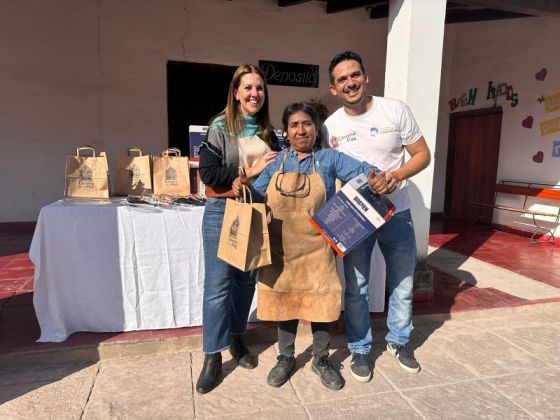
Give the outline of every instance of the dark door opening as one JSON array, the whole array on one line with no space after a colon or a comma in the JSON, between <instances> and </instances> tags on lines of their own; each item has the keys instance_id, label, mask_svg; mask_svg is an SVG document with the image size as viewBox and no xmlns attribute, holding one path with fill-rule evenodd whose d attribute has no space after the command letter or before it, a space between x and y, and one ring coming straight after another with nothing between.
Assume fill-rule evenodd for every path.
<instances>
[{"instance_id":1,"label":"dark door opening","mask_svg":"<svg viewBox=\"0 0 560 420\"><path fill-rule=\"evenodd\" d=\"M468 203L472 202L492 203L494 198L494 186L497 180L497 175L502 116L502 107L455 113L450 115L450 123L445 196L444 205L444 216L459 220L472 221L476 215L483 217L487 220L492 220L492 208L475 208Z\"/></svg>"},{"instance_id":2,"label":"dark door opening","mask_svg":"<svg viewBox=\"0 0 560 420\"><path fill-rule=\"evenodd\" d=\"M169 147L176 147L180 149L182 155L189 156L189 150L188 129L189 125L207 125L210 119L224 108L226 104L229 85L235 71L236 67L211 64L170 61L167 64L167 87L168 109Z\"/></svg>"}]
</instances>

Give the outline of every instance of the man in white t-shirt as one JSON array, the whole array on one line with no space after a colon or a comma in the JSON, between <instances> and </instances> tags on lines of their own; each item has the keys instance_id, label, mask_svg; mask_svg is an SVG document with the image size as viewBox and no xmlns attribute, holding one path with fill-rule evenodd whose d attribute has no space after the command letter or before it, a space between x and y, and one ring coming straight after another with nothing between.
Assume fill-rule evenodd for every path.
<instances>
[{"instance_id":1,"label":"man in white t-shirt","mask_svg":"<svg viewBox=\"0 0 560 420\"><path fill-rule=\"evenodd\" d=\"M390 294L387 321L389 331L386 337L387 348L397 359L402 368L411 373L418 373L420 367L408 345L412 326L412 308L413 280L416 261L416 244L407 189L407 179L427 167L431 158L427 145L408 106L399 100L367 95L366 91L368 79L360 56L348 50L334 57L329 68L330 82L329 91L342 101L342 106L324 122L325 137L330 146L357 159L366 161L382 170L388 182L388 196L397 208L392 218L363 243L344 258L344 267L346 282L344 315L349 349L352 353L351 372L356 381L367 382L373 377L369 355L372 339L368 300L368 280L372 250L377 240L387 265L387 281ZM411 156L405 164L405 150Z\"/></svg>"}]
</instances>

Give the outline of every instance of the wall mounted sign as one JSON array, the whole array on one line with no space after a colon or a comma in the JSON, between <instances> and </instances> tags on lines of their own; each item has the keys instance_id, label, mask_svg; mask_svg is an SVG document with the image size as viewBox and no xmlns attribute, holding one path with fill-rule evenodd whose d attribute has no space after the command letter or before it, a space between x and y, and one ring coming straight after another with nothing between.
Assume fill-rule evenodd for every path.
<instances>
[{"instance_id":1,"label":"wall mounted sign","mask_svg":"<svg viewBox=\"0 0 560 420\"><path fill-rule=\"evenodd\" d=\"M560 131L560 117L557 117L552 119L544 121L540 123L540 133L542 136L554 133Z\"/></svg>"},{"instance_id":2,"label":"wall mounted sign","mask_svg":"<svg viewBox=\"0 0 560 420\"><path fill-rule=\"evenodd\" d=\"M553 145L552 157L560 157L560 141L555 141L554 140Z\"/></svg>"},{"instance_id":3,"label":"wall mounted sign","mask_svg":"<svg viewBox=\"0 0 560 420\"><path fill-rule=\"evenodd\" d=\"M259 60L259 66L262 70L265 76L267 84L272 85L307 87L317 88L319 85L319 65L315 65L283 62Z\"/></svg>"},{"instance_id":4,"label":"wall mounted sign","mask_svg":"<svg viewBox=\"0 0 560 420\"><path fill-rule=\"evenodd\" d=\"M554 94L544 98L545 112L545 113L549 113L560 109L560 93L555 93L557 94Z\"/></svg>"}]
</instances>

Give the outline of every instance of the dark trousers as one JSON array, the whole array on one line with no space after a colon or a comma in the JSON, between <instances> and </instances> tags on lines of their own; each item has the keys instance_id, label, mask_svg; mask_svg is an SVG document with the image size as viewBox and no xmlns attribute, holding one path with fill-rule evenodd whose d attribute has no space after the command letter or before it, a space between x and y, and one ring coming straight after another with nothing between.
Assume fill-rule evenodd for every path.
<instances>
[{"instance_id":1,"label":"dark trousers","mask_svg":"<svg viewBox=\"0 0 560 420\"><path fill-rule=\"evenodd\" d=\"M278 322L278 342L280 354L283 354L289 356L294 356L295 348L295 341L299 319L295 319L296 320L282 321ZM320 322L312 322L311 327L313 335L313 349L312 354L315 356L319 356L328 355L330 342L330 323Z\"/></svg>"}]
</instances>

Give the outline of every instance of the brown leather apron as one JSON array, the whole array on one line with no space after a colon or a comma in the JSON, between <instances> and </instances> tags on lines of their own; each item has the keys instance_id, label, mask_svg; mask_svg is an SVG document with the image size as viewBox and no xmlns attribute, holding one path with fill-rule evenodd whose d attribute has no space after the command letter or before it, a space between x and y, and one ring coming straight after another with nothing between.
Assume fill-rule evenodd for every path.
<instances>
[{"instance_id":1,"label":"brown leather apron","mask_svg":"<svg viewBox=\"0 0 560 420\"><path fill-rule=\"evenodd\" d=\"M309 220L326 201L326 190L320 175L315 170L315 156L312 156L313 173L309 175L292 172L284 172L284 165L288 150L278 171L273 175L266 192L266 203L270 210L272 219L269 228L272 261L271 265L260 268L258 272L258 294L257 317L262 320L278 321L296 319L301 319L317 322L330 322L339 319L341 307L341 287L337 272L334 251L312 225Z\"/></svg>"}]
</instances>

